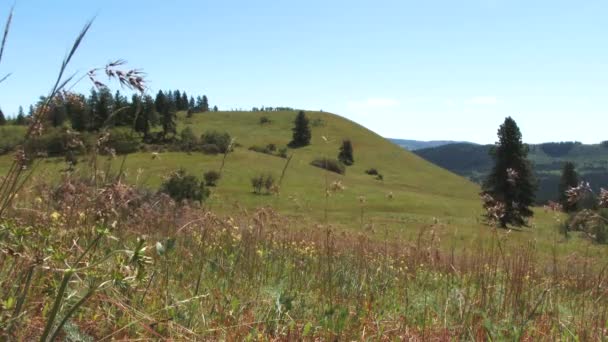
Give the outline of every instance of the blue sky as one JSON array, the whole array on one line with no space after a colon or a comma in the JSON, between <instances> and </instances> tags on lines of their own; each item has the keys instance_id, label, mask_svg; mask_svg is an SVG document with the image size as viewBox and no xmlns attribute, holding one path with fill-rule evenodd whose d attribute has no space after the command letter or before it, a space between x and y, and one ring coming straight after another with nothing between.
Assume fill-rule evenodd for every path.
<instances>
[{"instance_id":1,"label":"blue sky","mask_svg":"<svg viewBox=\"0 0 608 342\"><path fill-rule=\"evenodd\" d=\"M277 1L146 1L18 0L6 51L0 67L0 73L13 72L12 76L0 86L0 105L7 114L15 113L19 104L27 106L49 90L61 61L83 24L93 16L98 16L69 70L81 73L114 59L122 58L148 74L150 93L162 89L184 89L190 94L208 94L211 103L223 109L259 106L283 106L330 111L349 118L384 136L424 140L447 139L489 143L496 141L496 130L507 115L518 121L526 142L574 140L591 143L607 140L608 86L608 1L507 1L500 0L444 1L376 1L338 0ZM6 16L12 3L2 0L0 14ZM91 85L83 80L75 89L86 92Z\"/></svg>"}]
</instances>

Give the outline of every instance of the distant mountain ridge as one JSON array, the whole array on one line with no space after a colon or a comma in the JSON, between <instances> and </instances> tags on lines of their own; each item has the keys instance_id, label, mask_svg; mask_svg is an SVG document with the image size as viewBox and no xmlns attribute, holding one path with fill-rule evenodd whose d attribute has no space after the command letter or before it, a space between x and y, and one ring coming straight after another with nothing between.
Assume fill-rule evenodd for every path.
<instances>
[{"instance_id":1,"label":"distant mountain ridge","mask_svg":"<svg viewBox=\"0 0 608 342\"><path fill-rule=\"evenodd\" d=\"M601 187L608 188L608 143L587 145L577 142L561 142L530 145L529 158L533 164L539 187L537 194L537 203L544 203L550 200L556 200L558 196L558 185L563 165L567 160L575 163L577 171L583 180L588 181L596 192ZM481 183L494 165L489 153L493 145L479 145L468 143L453 143L434 147L415 150L415 154L437 165L462 176L466 177L475 182Z\"/></svg>"},{"instance_id":2,"label":"distant mountain ridge","mask_svg":"<svg viewBox=\"0 0 608 342\"><path fill-rule=\"evenodd\" d=\"M413 151L421 149L437 147L457 143L463 143L474 144L467 142L462 142L447 140L442 140L424 141L405 139L400 139L388 138L388 140L410 151Z\"/></svg>"}]
</instances>

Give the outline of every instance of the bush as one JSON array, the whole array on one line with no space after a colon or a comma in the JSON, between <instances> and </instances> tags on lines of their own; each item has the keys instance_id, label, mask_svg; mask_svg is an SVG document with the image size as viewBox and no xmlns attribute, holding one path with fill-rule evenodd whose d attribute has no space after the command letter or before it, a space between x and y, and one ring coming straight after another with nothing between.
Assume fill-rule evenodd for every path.
<instances>
[{"instance_id":1,"label":"bush","mask_svg":"<svg viewBox=\"0 0 608 342\"><path fill-rule=\"evenodd\" d=\"M231 147L231 142L232 140L230 135L227 132L221 133L217 131L206 131L201 137L201 143L204 145L216 145L220 153L224 153L228 152Z\"/></svg>"},{"instance_id":2,"label":"bush","mask_svg":"<svg viewBox=\"0 0 608 342\"><path fill-rule=\"evenodd\" d=\"M5 126L0 128L0 154L5 154L14 150L14 148L23 143L26 128L23 126Z\"/></svg>"},{"instance_id":3,"label":"bush","mask_svg":"<svg viewBox=\"0 0 608 342\"><path fill-rule=\"evenodd\" d=\"M212 171L205 172L203 177L204 177L206 187L207 186L216 186L220 178L221 177L219 172L214 170L210 170Z\"/></svg>"},{"instance_id":4,"label":"bush","mask_svg":"<svg viewBox=\"0 0 608 342\"><path fill-rule=\"evenodd\" d=\"M179 146L181 150L189 151L196 150L199 144L199 141L190 127L185 127L180 133L180 137Z\"/></svg>"},{"instance_id":5,"label":"bush","mask_svg":"<svg viewBox=\"0 0 608 342\"><path fill-rule=\"evenodd\" d=\"M266 124L270 124L272 122L267 116L264 116L260 117L259 123L262 125Z\"/></svg>"},{"instance_id":6,"label":"bush","mask_svg":"<svg viewBox=\"0 0 608 342\"><path fill-rule=\"evenodd\" d=\"M344 174L345 172L345 167L342 163L335 159L327 158L319 158L312 161L311 165L328 170L329 171L334 172L340 174Z\"/></svg>"},{"instance_id":7,"label":"bush","mask_svg":"<svg viewBox=\"0 0 608 342\"><path fill-rule=\"evenodd\" d=\"M381 174L379 174L374 178L379 181L383 181L384 179L383 175Z\"/></svg>"},{"instance_id":8,"label":"bush","mask_svg":"<svg viewBox=\"0 0 608 342\"><path fill-rule=\"evenodd\" d=\"M369 175L379 175L379 174L378 170L374 168L370 168L370 169L365 170L365 173Z\"/></svg>"},{"instance_id":9,"label":"bush","mask_svg":"<svg viewBox=\"0 0 608 342\"><path fill-rule=\"evenodd\" d=\"M278 156L282 158L287 158L288 156L287 151L288 153L288 151L287 147L283 147L278 150Z\"/></svg>"},{"instance_id":10,"label":"bush","mask_svg":"<svg viewBox=\"0 0 608 342\"><path fill-rule=\"evenodd\" d=\"M124 154L133 153L139 151L140 147L140 138L133 134L129 130L123 129L111 129L110 132L109 139L106 145L111 148L118 154Z\"/></svg>"},{"instance_id":11,"label":"bush","mask_svg":"<svg viewBox=\"0 0 608 342\"><path fill-rule=\"evenodd\" d=\"M212 155L218 154L221 152L219 147L217 145L213 144L203 144L201 147L201 151L206 154L214 154Z\"/></svg>"},{"instance_id":12,"label":"bush","mask_svg":"<svg viewBox=\"0 0 608 342\"><path fill-rule=\"evenodd\" d=\"M275 184L275 178L270 174L260 174L251 178L251 183L255 194L262 194L262 190L265 189L266 194L270 193L273 188Z\"/></svg>"},{"instance_id":13,"label":"bush","mask_svg":"<svg viewBox=\"0 0 608 342\"><path fill-rule=\"evenodd\" d=\"M173 199L178 202L185 200L188 200L202 202L209 196L209 191L205 187L204 182L198 180L198 178L192 175L187 174L185 170L180 169L172 174L171 174L169 178L165 180L161 187L161 191L169 195Z\"/></svg>"}]
</instances>

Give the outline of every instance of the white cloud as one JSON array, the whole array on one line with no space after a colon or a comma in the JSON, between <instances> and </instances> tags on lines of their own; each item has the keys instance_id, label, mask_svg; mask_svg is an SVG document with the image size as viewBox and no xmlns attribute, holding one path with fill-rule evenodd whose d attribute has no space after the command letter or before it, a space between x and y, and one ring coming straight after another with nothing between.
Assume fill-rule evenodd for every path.
<instances>
[{"instance_id":1,"label":"white cloud","mask_svg":"<svg viewBox=\"0 0 608 342\"><path fill-rule=\"evenodd\" d=\"M465 104L470 105L495 105L499 102L498 101L497 97L493 96L474 96L476 97L472 97L465 101Z\"/></svg>"}]
</instances>

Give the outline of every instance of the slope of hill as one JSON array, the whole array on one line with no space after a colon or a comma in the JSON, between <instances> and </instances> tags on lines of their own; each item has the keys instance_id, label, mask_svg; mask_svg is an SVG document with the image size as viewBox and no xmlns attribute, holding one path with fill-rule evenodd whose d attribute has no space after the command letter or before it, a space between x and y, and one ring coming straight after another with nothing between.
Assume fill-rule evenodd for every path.
<instances>
[{"instance_id":1,"label":"slope of hill","mask_svg":"<svg viewBox=\"0 0 608 342\"><path fill-rule=\"evenodd\" d=\"M404 139L398 139L388 138L388 140L408 150L413 151L421 149L436 147L445 145L450 144L457 143L459 142L445 140L431 141L424 141Z\"/></svg>"},{"instance_id":2,"label":"slope of hill","mask_svg":"<svg viewBox=\"0 0 608 342\"><path fill-rule=\"evenodd\" d=\"M270 174L279 179L287 159L248 150L252 146L265 146L273 143L279 148L289 144L296 111L266 112L215 112L199 113L188 119L184 113L178 113L178 133L188 126L197 136L209 130L227 132L236 139L238 147L227 156L220 181L204 204L215 212L229 215L236 211L270 207L290 217L304 227L319 223L331 223L335 228L359 231L377 238L396 236L405 239L416 239L421 229L432 229L446 247L465 248L482 236L491 237L491 232L481 221L482 209L478 195L480 187L473 182L435 165L387 140L365 128L340 116L323 112L307 112L312 128L311 146L288 150L293 157L285 173L279 196L254 194L250 178L263 173ZM223 162L223 155L206 155L199 152L172 152L168 146L157 155L147 151L128 154L124 160L120 157L100 162L97 170L116 172L122 165L130 182L146 188L157 189L167 175L181 167L200 178L204 172L219 169ZM355 164L347 168L345 175L330 173L309 164L318 157L336 158L341 141L347 138L353 142ZM539 211L532 224L535 228L528 233L539 238L541 249L548 250L553 240L547 237L559 237L552 215ZM37 179L58 178L65 165L64 158L42 158ZM328 195L325 189L335 181L341 181L345 189ZM88 175L88 157L82 156L76 168ZM0 172L6 172L12 156L0 156ZM365 173L368 168L375 168L384 176L381 181ZM529 239L531 235L521 234L513 239ZM260 124L261 116L267 117L271 123ZM563 248L578 248L573 243Z\"/></svg>"},{"instance_id":3,"label":"slope of hill","mask_svg":"<svg viewBox=\"0 0 608 342\"><path fill-rule=\"evenodd\" d=\"M551 200L555 200L558 196L558 184L563 162L570 161L575 163L577 170L584 180L589 181L595 190L608 185L608 148L599 145L586 145L578 143L544 143L546 144L530 145L529 157L533 164L539 184L537 200L541 203ZM475 182L481 182L492 166L492 160L489 153L493 145L451 144L438 147L418 150L414 153L437 165L470 179Z\"/></svg>"}]
</instances>

